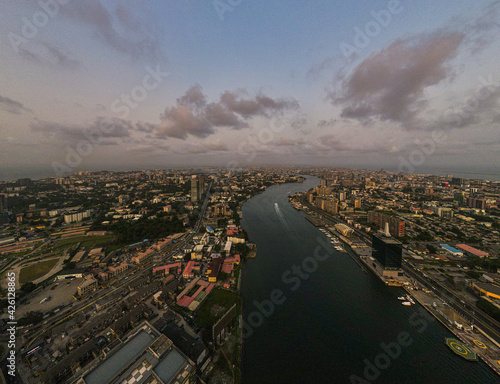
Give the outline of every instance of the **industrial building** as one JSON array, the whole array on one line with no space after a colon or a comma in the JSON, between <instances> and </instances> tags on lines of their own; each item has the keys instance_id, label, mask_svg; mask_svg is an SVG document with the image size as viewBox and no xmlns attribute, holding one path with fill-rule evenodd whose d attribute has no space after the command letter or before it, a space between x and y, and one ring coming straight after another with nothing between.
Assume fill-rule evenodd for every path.
<instances>
[{"instance_id":1,"label":"industrial building","mask_svg":"<svg viewBox=\"0 0 500 384\"><path fill-rule=\"evenodd\" d=\"M103 360L90 364L91 368L81 373L76 384L114 384L123 383L138 384L147 383L170 384L187 384L192 383L192 377L194 373L195 364L174 345L172 341L162 334L146 321L132 331L131 335L106 354Z\"/></svg>"},{"instance_id":2,"label":"industrial building","mask_svg":"<svg viewBox=\"0 0 500 384\"><path fill-rule=\"evenodd\" d=\"M500 286L495 284L489 283L484 283L476 282L472 284L472 286L473 290L480 294L482 296L490 297L491 298L500 299Z\"/></svg>"}]
</instances>

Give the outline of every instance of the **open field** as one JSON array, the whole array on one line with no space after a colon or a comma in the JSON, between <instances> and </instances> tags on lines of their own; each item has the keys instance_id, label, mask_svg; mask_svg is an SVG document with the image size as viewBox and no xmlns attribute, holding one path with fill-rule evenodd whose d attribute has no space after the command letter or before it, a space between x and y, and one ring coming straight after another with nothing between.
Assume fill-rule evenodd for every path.
<instances>
[{"instance_id":1,"label":"open field","mask_svg":"<svg viewBox=\"0 0 500 384\"><path fill-rule=\"evenodd\" d=\"M105 236L79 236L58 240L54 245L54 249L59 249L74 245L74 244L81 243L80 246L83 247L88 248L92 246L97 246L105 244L115 239L113 235L107 235Z\"/></svg>"},{"instance_id":2,"label":"open field","mask_svg":"<svg viewBox=\"0 0 500 384\"><path fill-rule=\"evenodd\" d=\"M27 267L22 268L20 272L19 281L20 285L24 284L24 283L33 281L43 276L49 272L55 265L58 261L58 259L52 259L48 260L42 261Z\"/></svg>"},{"instance_id":3,"label":"open field","mask_svg":"<svg viewBox=\"0 0 500 384\"><path fill-rule=\"evenodd\" d=\"M216 288L211 293L207 299L203 302L199 308L196 321L200 327L205 328L210 327L235 304L240 304L241 300L238 294L234 292L221 288Z\"/></svg>"}]
</instances>

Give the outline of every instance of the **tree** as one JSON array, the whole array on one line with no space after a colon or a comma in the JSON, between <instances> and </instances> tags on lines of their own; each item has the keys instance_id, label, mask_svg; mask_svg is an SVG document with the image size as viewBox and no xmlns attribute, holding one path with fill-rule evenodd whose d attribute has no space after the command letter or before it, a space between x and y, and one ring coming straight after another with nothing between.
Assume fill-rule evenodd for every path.
<instances>
[{"instance_id":1,"label":"tree","mask_svg":"<svg viewBox=\"0 0 500 384\"><path fill-rule=\"evenodd\" d=\"M20 288L23 293L27 294L31 292L36 288L36 284L35 284L32 282L28 282L24 284Z\"/></svg>"}]
</instances>

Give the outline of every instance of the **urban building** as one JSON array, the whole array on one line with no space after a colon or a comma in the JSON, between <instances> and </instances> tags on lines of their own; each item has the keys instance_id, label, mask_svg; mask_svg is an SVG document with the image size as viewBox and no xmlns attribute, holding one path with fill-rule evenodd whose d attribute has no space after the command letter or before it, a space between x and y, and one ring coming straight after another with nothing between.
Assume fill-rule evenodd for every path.
<instances>
[{"instance_id":1,"label":"urban building","mask_svg":"<svg viewBox=\"0 0 500 384\"><path fill-rule=\"evenodd\" d=\"M188 384L193 383L193 376L195 372L195 364L175 346L171 340L161 333L146 321L145 321L132 331L132 334L110 351L102 361L97 360L94 364L90 364L91 368L81 373L77 384L116 384L127 383L141 384L146 383L169 384Z\"/></svg>"},{"instance_id":2,"label":"urban building","mask_svg":"<svg viewBox=\"0 0 500 384\"><path fill-rule=\"evenodd\" d=\"M471 197L468 197L467 200L467 205L469 208L473 208L481 210L485 210L486 208L486 199L479 199Z\"/></svg>"},{"instance_id":3,"label":"urban building","mask_svg":"<svg viewBox=\"0 0 500 384\"><path fill-rule=\"evenodd\" d=\"M402 237L406 234L405 222L401 220L398 216L388 214L381 212L368 212L368 222L377 225L380 229L385 228L386 222L389 226L390 233L395 236Z\"/></svg>"},{"instance_id":4,"label":"urban building","mask_svg":"<svg viewBox=\"0 0 500 384\"><path fill-rule=\"evenodd\" d=\"M379 264L374 266L381 275L385 277L396 277L404 275L401 269L402 261L402 244L393 238L381 233L377 233L372 236L372 258Z\"/></svg>"}]
</instances>

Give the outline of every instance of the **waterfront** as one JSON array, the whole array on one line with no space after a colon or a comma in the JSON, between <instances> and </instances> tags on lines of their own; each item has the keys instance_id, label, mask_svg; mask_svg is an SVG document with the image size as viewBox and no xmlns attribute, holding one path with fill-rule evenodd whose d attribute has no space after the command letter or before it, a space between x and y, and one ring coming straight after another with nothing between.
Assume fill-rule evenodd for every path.
<instances>
[{"instance_id":1,"label":"waterfront","mask_svg":"<svg viewBox=\"0 0 500 384\"><path fill-rule=\"evenodd\" d=\"M288 203L288 194L306 190L319 184L319 179L310 177L302 184L291 184L272 187L244 204L242 225L258 248L258 258L245 262L240 292L244 302L244 320L258 308L253 303L269 300L274 289L283 292L284 303L275 307L273 313L259 326L252 326L250 335L244 339L242 368L243 372L243 383L253 384L268 383L350 383L351 374L363 378L366 360L372 363L385 351L380 343L394 343L406 331L413 342L401 347L400 355L386 362L387 367L375 378L375 373L369 382L386 383L497 383L499 377L482 362L467 362L453 354L444 343L444 338L453 335L418 305L404 308L397 299L403 290L384 286L374 275L365 273L347 254L333 251L327 260L318 262L318 268L306 278L297 278L293 284L281 277L288 271L293 271L286 276L296 276L292 267L302 265L304 258L313 256L324 235L304 218L304 214L293 209Z\"/></svg>"}]
</instances>

